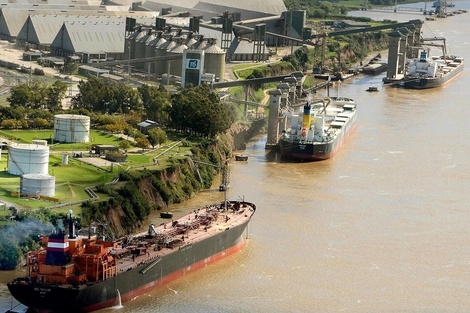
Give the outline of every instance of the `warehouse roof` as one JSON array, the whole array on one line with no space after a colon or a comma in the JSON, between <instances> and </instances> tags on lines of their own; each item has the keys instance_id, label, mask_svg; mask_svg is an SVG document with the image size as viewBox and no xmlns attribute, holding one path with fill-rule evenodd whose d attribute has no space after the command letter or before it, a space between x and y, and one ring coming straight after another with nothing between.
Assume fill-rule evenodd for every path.
<instances>
[{"instance_id":1,"label":"warehouse roof","mask_svg":"<svg viewBox=\"0 0 470 313\"><path fill-rule=\"evenodd\" d=\"M109 53L124 53L125 29L125 23L117 22L65 22L57 35L53 41L51 46L55 48L75 53L85 52L90 53L100 53L104 52Z\"/></svg>"}]
</instances>

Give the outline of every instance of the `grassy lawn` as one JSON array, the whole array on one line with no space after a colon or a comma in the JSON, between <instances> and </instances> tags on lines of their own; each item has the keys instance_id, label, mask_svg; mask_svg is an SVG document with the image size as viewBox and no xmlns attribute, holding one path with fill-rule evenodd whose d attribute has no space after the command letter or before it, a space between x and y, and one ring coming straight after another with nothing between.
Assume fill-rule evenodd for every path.
<instances>
[{"instance_id":1,"label":"grassy lawn","mask_svg":"<svg viewBox=\"0 0 470 313\"><path fill-rule=\"evenodd\" d=\"M111 173L111 168L101 169L74 159L69 159L68 165L62 165L62 155L50 155L49 166L49 174L55 177L55 197L61 202L69 202L89 199L89 197L85 191L85 188L111 181L118 173L119 168L114 168ZM13 197L12 193L18 192L20 184L20 176L12 175L5 171L0 171L0 197L9 202L16 203L21 206L32 208L37 208L47 206L51 206L57 203L40 200ZM4 154L0 162L0 167L4 170L7 166L8 159Z\"/></svg>"},{"instance_id":2,"label":"grassy lawn","mask_svg":"<svg viewBox=\"0 0 470 313\"><path fill-rule=\"evenodd\" d=\"M0 137L20 143L32 143L33 140L46 140L51 147L51 150L58 151L90 151L91 145L96 144L114 145L118 146L121 138L108 133L97 130L90 130L90 137L89 135L90 142L86 143L53 143L53 129L46 129L44 130L0 130Z\"/></svg>"},{"instance_id":3,"label":"grassy lawn","mask_svg":"<svg viewBox=\"0 0 470 313\"><path fill-rule=\"evenodd\" d=\"M86 188L110 182L119 175L119 171L128 170L136 173L145 168L156 170L165 168L171 164L171 158L186 158L190 151L191 147L183 146L180 141L184 137L178 133L168 133L169 139L161 146L156 149L148 150L132 149L128 154L127 161L116 165L108 161L102 166L91 165L85 162L86 159L78 158L73 158L71 152L76 151L89 151L92 143L101 144L119 145L121 138L103 132L92 130L89 137L94 141L88 143L58 144L51 146L49 158L49 169L48 174L55 177L55 197L62 203L72 202L90 199L85 190ZM4 149L0 161L0 198L22 207L31 209L54 206L56 202L16 197L20 186L20 176L12 175L7 172L8 154ZM1 130L0 135L9 139L14 138L17 143L30 143L34 139L49 140L52 135L52 130L35 131L31 130L13 130L7 131ZM68 164L64 165L61 158L65 152L69 152ZM108 196L100 194L100 199ZM186 141L191 143L191 139Z\"/></svg>"}]
</instances>

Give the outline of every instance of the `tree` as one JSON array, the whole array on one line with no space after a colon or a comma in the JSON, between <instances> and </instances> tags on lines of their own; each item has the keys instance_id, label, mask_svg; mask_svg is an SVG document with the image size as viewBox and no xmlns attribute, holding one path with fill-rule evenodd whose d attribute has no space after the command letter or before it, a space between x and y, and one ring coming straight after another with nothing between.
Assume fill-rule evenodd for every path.
<instances>
[{"instance_id":1,"label":"tree","mask_svg":"<svg viewBox=\"0 0 470 313\"><path fill-rule=\"evenodd\" d=\"M108 114L118 113L139 112L143 111L142 101L138 92L130 86L107 79L105 79L94 77L89 77L87 81L80 81L78 87L80 92L72 100L72 108L77 109L84 108L90 111Z\"/></svg>"},{"instance_id":2,"label":"tree","mask_svg":"<svg viewBox=\"0 0 470 313\"><path fill-rule=\"evenodd\" d=\"M10 89L10 94L7 98L8 103L9 101L10 106L14 108L20 106L24 106L26 107L30 102L31 104L33 96L31 90L27 84L20 84L22 85L15 86Z\"/></svg>"},{"instance_id":3,"label":"tree","mask_svg":"<svg viewBox=\"0 0 470 313\"><path fill-rule=\"evenodd\" d=\"M148 131L148 139L153 148L156 148L154 147L163 143L167 140L167 136L165 131L160 128L153 128Z\"/></svg>"},{"instance_id":4,"label":"tree","mask_svg":"<svg viewBox=\"0 0 470 313\"><path fill-rule=\"evenodd\" d=\"M78 85L79 93L72 99L71 104L73 109L77 109L84 108L90 111L102 112L100 105L104 98L106 100L106 89L105 84L103 80L96 77L89 77L87 81L80 81Z\"/></svg>"},{"instance_id":5,"label":"tree","mask_svg":"<svg viewBox=\"0 0 470 313\"><path fill-rule=\"evenodd\" d=\"M140 137L136 139L136 146L143 149L141 150L143 150L147 149L150 145L150 143L148 139L144 137Z\"/></svg>"},{"instance_id":6,"label":"tree","mask_svg":"<svg viewBox=\"0 0 470 313\"><path fill-rule=\"evenodd\" d=\"M71 75L77 73L79 66L77 63L73 62L68 59L64 65L63 70L64 74L69 74Z\"/></svg>"},{"instance_id":7,"label":"tree","mask_svg":"<svg viewBox=\"0 0 470 313\"><path fill-rule=\"evenodd\" d=\"M18 128L19 124L20 126L21 124L18 120L14 119L5 119L0 122L0 127L7 129L11 129Z\"/></svg>"},{"instance_id":8,"label":"tree","mask_svg":"<svg viewBox=\"0 0 470 313\"><path fill-rule=\"evenodd\" d=\"M34 127L41 129L45 128L49 128L51 125L48 120L47 120L43 118L38 117L33 120L33 123Z\"/></svg>"},{"instance_id":9,"label":"tree","mask_svg":"<svg viewBox=\"0 0 470 313\"><path fill-rule=\"evenodd\" d=\"M12 270L16 268L20 255L18 247L14 240L8 235L5 230L2 235L3 238L0 242L0 270Z\"/></svg>"},{"instance_id":10,"label":"tree","mask_svg":"<svg viewBox=\"0 0 470 313\"><path fill-rule=\"evenodd\" d=\"M223 133L230 127L231 123L228 107L220 102L220 98L205 85L201 85L194 87L190 87L183 89L178 93L172 96L172 104L169 110L171 121L171 125L176 128L209 137L213 137L219 133Z\"/></svg>"},{"instance_id":11,"label":"tree","mask_svg":"<svg viewBox=\"0 0 470 313\"><path fill-rule=\"evenodd\" d=\"M127 140L121 140L119 143L119 147L124 150L130 149L128 148L131 146L129 141Z\"/></svg>"},{"instance_id":12,"label":"tree","mask_svg":"<svg viewBox=\"0 0 470 313\"><path fill-rule=\"evenodd\" d=\"M141 97L146 118L157 122L164 125L168 122L168 109L170 105L171 101L170 96L166 89L161 85L159 87L151 86L145 84L138 87L137 90Z\"/></svg>"},{"instance_id":13,"label":"tree","mask_svg":"<svg viewBox=\"0 0 470 313\"><path fill-rule=\"evenodd\" d=\"M48 87L46 91L47 97L46 106L49 111L53 113L57 111L58 110L62 109L62 100L64 99L68 87L67 84L61 81L57 80L52 85Z\"/></svg>"},{"instance_id":14,"label":"tree","mask_svg":"<svg viewBox=\"0 0 470 313\"><path fill-rule=\"evenodd\" d=\"M18 119L16 120L24 119L26 116L26 111L25 107L21 106L14 107L8 106L10 107L4 107L0 106L0 118L1 120L8 119Z\"/></svg>"},{"instance_id":15,"label":"tree","mask_svg":"<svg viewBox=\"0 0 470 313\"><path fill-rule=\"evenodd\" d=\"M33 109L47 109L52 112L54 112L61 108L61 102L65 95L68 85L60 81L55 81L51 86L39 81L33 81L28 84L23 84L18 86L12 87L10 95L7 100L13 108L21 106Z\"/></svg>"}]
</instances>

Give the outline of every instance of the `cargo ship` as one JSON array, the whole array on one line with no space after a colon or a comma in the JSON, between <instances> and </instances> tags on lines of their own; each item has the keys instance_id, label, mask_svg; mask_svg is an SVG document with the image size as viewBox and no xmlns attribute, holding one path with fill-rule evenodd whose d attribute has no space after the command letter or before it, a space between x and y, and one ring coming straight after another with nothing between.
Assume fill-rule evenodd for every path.
<instances>
[{"instance_id":1,"label":"cargo ship","mask_svg":"<svg viewBox=\"0 0 470 313\"><path fill-rule=\"evenodd\" d=\"M219 204L209 205L194 211L176 220L167 221L157 226L151 224L146 232L118 240L112 241L105 240L98 234L76 237L71 217L69 223L68 232L60 231L43 238L44 248L27 254L27 275L7 284L11 295L21 303L37 312L88 312L117 305L164 284L193 272L234 253L243 248L245 241L244 233L256 209L253 203L242 201L224 201Z\"/></svg>"},{"instance_id":2,"label":"cargo ship","mask_svg":"<svg viewBox=\"0 0 470 313\"><path fill-rule=\"evenodd\" d=\"M439 57L428 57L428 52L424 50L420 52L420 57L413 60L408 64L406 73L403 79L398 83L400 87L414 89L423 89L434 88L443 85L455 77L464 70L464 59L460 57L448 55L444 55Z\"/></svg>"},{"instance_id":3,"label":"cargo ship","mask_svg":"<svg viewBox=\"0 0 470 313\"><path fill-rule=\"evenodd\" d=\"M280 152L283 157L305 161L315 161L328 159L336 153L345 140L355 127L357 116L357 109L355 100L349 98L337 97L328 97L323 99L309 100L303 105L303 114L287 114L287 119L290 120L290 127L282 133L279 143Z\"/></svg>"}]
</instances>

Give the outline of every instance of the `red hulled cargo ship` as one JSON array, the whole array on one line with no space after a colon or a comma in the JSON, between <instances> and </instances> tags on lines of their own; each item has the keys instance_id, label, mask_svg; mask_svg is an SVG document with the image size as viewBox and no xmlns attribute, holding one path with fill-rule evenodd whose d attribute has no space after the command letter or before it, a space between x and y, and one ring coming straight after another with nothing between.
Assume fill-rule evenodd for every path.
<instances>
[{"instance_id":1,"label":"red hulled cargo ship","mask_svg":"<svg viewBox=\"0 0 470 313\"><path fill-rule=\"evenodd\" d=\"M219 204L209 205L194 211L178 220L169 221L158 226L150 225L148 231L119 241L110 241L100 240L97 235L83 237L75 236L71 222L68 234L61 232L44 238L45 248L28 253L26 277L18 278L8 284L9 291L19 302L39 312L86 312L113 306L131 299L154 288L211 264L240 250L244 245L244 232L256 209L253 203L242 201L225 201Z\"/></svg>"}]
</instances>

